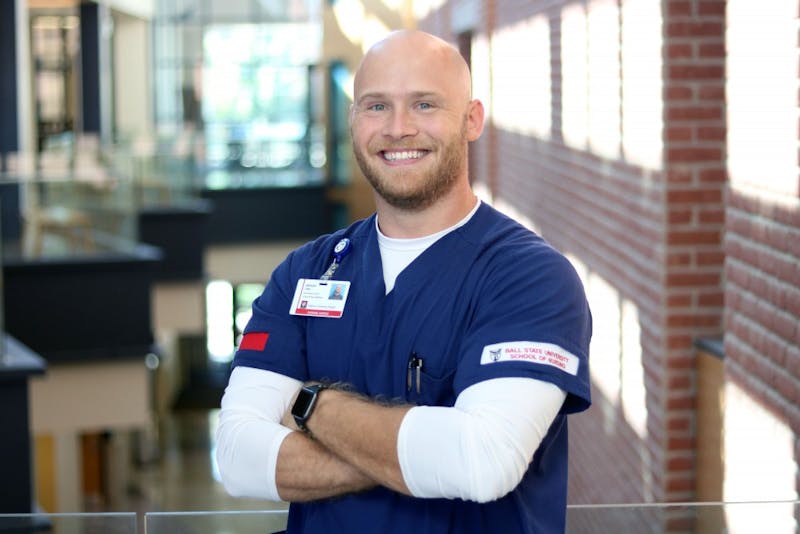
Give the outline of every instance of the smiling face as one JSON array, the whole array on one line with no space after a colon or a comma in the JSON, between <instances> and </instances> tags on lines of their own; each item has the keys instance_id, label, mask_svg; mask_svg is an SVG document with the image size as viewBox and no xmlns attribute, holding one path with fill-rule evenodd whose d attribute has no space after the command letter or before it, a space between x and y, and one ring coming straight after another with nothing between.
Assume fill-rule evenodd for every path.
<instances>
[{"instance_id":1,"label":"smiling face","mask_svg":"<svg viewBox=\"0 0 800 534\"><path fill-rule=\"evenodd\" d=\"M468 187L467 143L480 135L483 122L483 110L479 102L470 100L470 82L468 68L458 52L445 42L422 32L397 32L371 49L365 58L355 78L355 99L351 114L351 131L354 153L361 169L381 199L395 208L410 211L422 210L449 194L459 183Z\"/></svg>"}]
</instances>

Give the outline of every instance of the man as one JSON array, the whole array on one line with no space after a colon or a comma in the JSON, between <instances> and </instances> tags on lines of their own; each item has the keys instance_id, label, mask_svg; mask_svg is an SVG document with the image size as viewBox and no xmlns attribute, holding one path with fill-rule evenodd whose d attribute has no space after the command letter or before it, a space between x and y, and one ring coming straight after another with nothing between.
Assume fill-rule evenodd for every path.
<instances>
[{"instance_id":1,"label":"man","mask_svg":"<svg viewBox=\"0 0 800 534\"><path fill-rule=\"evenodd\" d=\"M468 183L467 144L480 136L485 118L481 102L471 99L469 68L456 50L444 41L419 31L400 31L371 48L356 73L350 131L358 164L376 192L376 215L331 235L322 237L291 253L276 270L254 306L223 401L218 436L218 462L227 491L235 495L290 501L289 532L406 533L451 532L556 532L564 530L567 476L567 413L586 409L590 402L588 360L591 319L581 283L568 261L533 233L476 199ZM332 306L326 298L329 279L346 285L346 299Z\"/></svg>"},{"instance_id":2,"label":"man","mask_svg":"<svg viewBox=\"0 0 800 534\"><path fill-rule=\"evenodd\" d=\"M339 284L335 284L331 290L329 298L335 300L342 300L344 296L343 291L343 286Z\"/></svg>"}]
</instances>

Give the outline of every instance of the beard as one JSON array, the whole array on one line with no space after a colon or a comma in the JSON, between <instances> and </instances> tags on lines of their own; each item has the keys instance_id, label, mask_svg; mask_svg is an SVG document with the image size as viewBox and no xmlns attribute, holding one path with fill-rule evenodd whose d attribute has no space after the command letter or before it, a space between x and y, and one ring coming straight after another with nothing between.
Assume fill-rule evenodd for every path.
<instances>
[{"instance_id":1,"label":"beard","mask_svg":"<svg viewBox=\"0 0 800 534\"><path fill-rule=\"evenodd\" d=\"M421 171L396 169L388 173L383 171L380 166L369 161L364 150L354 145L353 152L360 168L368 181L379 196L390 205L396 208L409 211L420 211L432 205L450 192L463 174L467 161L466 116L459 134L452 137L442 146L440 159L436 166L420 176L414 177ZM390 148L404 148L398 145ZM369 153L377 152L370 149Z\"/></svg>"}]
</instances>

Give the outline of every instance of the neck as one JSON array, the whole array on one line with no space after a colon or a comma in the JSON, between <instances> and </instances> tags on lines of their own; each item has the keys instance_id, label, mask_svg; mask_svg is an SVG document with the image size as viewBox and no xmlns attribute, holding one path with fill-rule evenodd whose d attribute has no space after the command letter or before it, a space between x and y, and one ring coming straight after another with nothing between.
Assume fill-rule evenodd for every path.
<instances>
[{"instance_id":1,"label":"neck","mask_svg":"<svg viewBox=\"0 0 800 534\"><path fill-rule=\"evenodd\" d=\"M475 206L477 198L467 184L424 209L411 211L397 208L388 204L377 195L375 199L379 225L382 233L388 237L397 238L415 238L430 235L450 227L462 220Z\"/></svg>"}]
</instances>

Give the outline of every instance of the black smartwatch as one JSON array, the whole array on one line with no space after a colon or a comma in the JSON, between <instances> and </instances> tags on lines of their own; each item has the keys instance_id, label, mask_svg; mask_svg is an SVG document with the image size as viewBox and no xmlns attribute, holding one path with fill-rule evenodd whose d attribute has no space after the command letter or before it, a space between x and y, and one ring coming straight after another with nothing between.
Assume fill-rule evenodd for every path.
<instances>
[{"instance_id":1,"label":"black smartwatch","mask_svg":"<svg viewBox=\"0 0 800 534\"><path fill-rule=\"evenodd\" d=\"M292 408L291 412L298 427L304 432L309 433L306 423L312 414L316 404L319 393L328 387L323 384L306 385L300 390Z\"/></svg>"}]
</instances>

